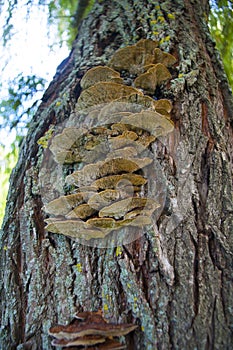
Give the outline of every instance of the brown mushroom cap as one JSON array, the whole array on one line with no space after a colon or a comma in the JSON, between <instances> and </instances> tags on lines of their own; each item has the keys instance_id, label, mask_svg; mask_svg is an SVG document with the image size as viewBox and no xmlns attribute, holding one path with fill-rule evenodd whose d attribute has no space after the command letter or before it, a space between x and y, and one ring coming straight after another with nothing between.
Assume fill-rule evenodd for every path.
<instances>
[{"instance_id":1,"label":"brown mushroom cap","mask_svg":"<svg viewBox=\"0 0 233 350\"><path fill-rule=\"evenodd\" d=\"M103 343L106 341L106 338L102 336L98 335L87 335L89 336L80 337L73 339L69 340L65 339L55 339L52 341L52 345L58 347L65 347L65 348L73 346L87 346L94 345L98 344Z\"/></svg>"},{"instance_id":2,"label":"brown mushroom cap","mask_svg":"<svg viewBox=\"0 0 233 350\"><path fill-rule=\"evenodd\" d=\"M151 216L144 215L143 216L144 212L143 210L142 215L141 215L136 216L133 220L133 218L129 219L125 219L127 220L131 220L130 221L129 225L132 226L137 227L141 227L149 225L151 225L153 221L152 220Z\"/></svg>"},{"instance_id":3,"label":"brown mushroom cap","mask_svg":"<svg viewBox=\"0 0 233 350\"><path fill-rule=\"evenodd\" d=\"M122 118L122 122L125 123L133 125L140 128L148 131L149 132L153 135L157 137L168 134L170 132L174 129L174 126L172 121L166 118L162 115L156 112L150 111L143 111L143 112L132 114L134 115L128 116L126 117L128 118Z\"/></svg>"},{"instance_id":4,"label":"brown mushroom cap","mask_svg":"<svg viewBox=\"0 0 233 350\"><path fill-rule=\"evenodd\" d=\"M120 158L112 158L114 159L107 160L103 165L100 171L100 173L101 177L105 177L104 176L117 174L125 172L131 173L143 168L152 162L152 159L148 158L141 158L143 159L137 158L132 159Z\"/></svg>"},{"instance_id":5,"label":"brown mushroom cap","mask_svg":"<svg viewBox=\"0 0 233 350\"><path fill-rule=\"evenodd\" d=\"M116 220L112 218L106 218L108 217L100 218L94 218L87 220L87 224L91 226L91 227L95 227L100 229L103 230L107 230L106 234L110 233L112 230L116 230L122 227L128 226L139 227L145 226L147 225L151 225L152 221L150 214L149 216L149 211L144 211L144 210L140 212L143 215L138 215L134 217L130 218L126 218L127 214L126 214L124 219L120 220Z\"/></svg>"},{"instance_id":6,"label":"brown mushroom cap","mask_svg":"<svg viewBox=\"0 0 233 350\"><path fill-rule=\"evenodd\" d=\"M103 346L102 350L113 349L123 349L124 347L118 342L114 340L109 338L115 337L119 337L127 334L136 329L138 325L130 324L118 324L106 322L107 321L103 318L101 310L97 312L92 312L88 311L80 312L76 314L74 319L67 325L62 325L58 324L54 326L49 329L49 334L57 339L53 341L53 345L58 346L68 347L77 346L83 346L82 349L88 345L88 349L95 349L95 347L89 347L89 346L101 343Z\"/></svg>"},{"instance_id":7,"label":"brown mushroom cap","mask_svg":"<svg viewBox=\"0 0 233 350\"><path fill-rule=\"evenodd\" d=\"M159 112L164 110L168 113L171 111L172 105L170 101L165 99L155 100L149 96L143 95L139 95L138 93L134 93L129 95L122 98L109 103L101 109L98 115L98 119L100 123L113 123L117 124L121 119L121 117L130 116L130 114L138 113L145 109L158 111ZM163 108L160 107L163 103Z\"/></svg>"},{"instance_id":8,"label":"brown mushroom cap","mask_svg":"<svg viewBox=\"0 0 233 350\"><path fill-rule=\"evenodd\" d=\"M59 134L54 137L49 148L52 153L53 153L55 160L59 163L64 163L66 159L68 160L69 156L68 152L72 146L76 143L77 139L79 138L87 132L87 130L85 129L80 128L80 129L72 127L73 128L69 127L63 129L62 133Z\"/></svg>"},{"instance_id":9,"label":"brown mushroom cap","mask_svg":"<svg viewBox=\"0 0 233 350\"><path fill-rule=\"evenodd\" d=\"M137 152L136 148L131 146L132 147L124 147L120 149L117 149L108 153L107 158L108 159L115 158L119 158L123 154L125 158L132 158L136 156L138 152Z\"/></svg>"},{"instance_id":10,"label":"brown mushroom cap","mask_svg":"<svg viewBox=\"0 0 233 350\"><path fill-rule=\"evenodd\" d=\"M136 43L137 48L138 47L139 47L143 48L145 52L152 54L154 53L154 49L158 47L159 42L157 41L156 41L149 39L142 39L140 40Z\"/></svg>"},{"instance_id":11,"label":"brown mushroom cap","mask_svg":"<svg viewBox=\"0 0 233 350\"><path fill-rule=\"evenodd\" d=\"M96 209L95 209L89 205L85 203L86 204L82 204L75 208L66 215L66 218L71 219L86 219L90 217L91 216L96 213Z\"/></svg>"},{"instance_id":12,"label":"brown mushroom cap","mask_svg":"<svg viewBox=\"0 0 233 350\"><path fill-rule=\"evenodd\" d=\"M150 94L154 94L157 85L159 85L164 81L168 80L172 77L170 73L164 64L159 63L152 66L144 73L140 75L135 79L134 84L137 88L142 88L146 93Z\"/></svg>"},{"instance_id":13,"label":"brown mushroom cap","mask_svg":"<svg viewBox=\"0 0 233 350\"><path fill-rule=\"evenodd\" d=\"M157 64L156 64L148 70L148 73L157 75L156 76L158 86L159 85L163 82L167 80L172 78L171 74L170 73L164 64L159 63Z\"/></svg>"},{"instance_id":14,"label":"brown mushroom cap","mask_svg":"<svg viewBox=\"0 0 233 350\"><path fill-rule=\"evenodd\" d=\"M61 196L46 204L43 209L47 213L48 213L52 215L59 215L63 216L79 205L87 201L88 201L89 198L95 194L96 193L92 190L91 192L87 191L88 192L81 192L64 196Z\"/></svg>"},{"instance_id":15,"label":"brown mushroom cap","mask_svg":"<svg viewBox=\"0 0 233 350\"><path fill-rule=\"evenodd\" d=\"M102 310L100 308L99 310L95 312L93 311L84 311L78 312L74 315L75 319L84 320L90 323L90 322L94 322L96 323L101 322L106 323L108 322L104 319Z\"/></svg>"},{"instance_id":16,"label":"brown mushroom cap","mask_svg":"<svg viewBox=\"0 0 233 350\"><path fill-rule=\"evenodd\" d=\"M170 67L171 66L177 61L175 57L172 55L168 53L161 51L159 48L155 48L154 51L154 62L152 63L161 63L165 65L166 67Z\"/></svg>"},{"instance_id":17,"label":"brown mushroom cap","mask_svg":"<svg viewBox=\"0 0 233 350\"><path fill-rule=\"evenodd\" d=\"M71 340L75 339L79 337L83 337L91 335L99 335L105 337L123 336L129 333L137 328L137 325L131 324L126 324L104 323L95 323L79 322L75 327L72 325L64 326L58 325L55 332L54 327L50 328L49 333L58 339L66 339Z\"/></svg>"},{"instance_id":18,"label":"brown mushroom cap","mask_svg":"<svg viewBox=\"0 0 233 350\"><path fill-rule=\"evenodd\" d=\"M136 92L135 92L129 95L113 101L105 105L101 110L98 116L98 122L102 124L109 123L118 123L119 121L119 116L124 116L126 112L128 115L132 113L140 112L144 108L138 104L131 102L131 96L139 96L144 97Z\"/></svg>"},{"instance_id":19,"label":"brown mushroom cap","mask_svg":"<svg viewBox=\"0 0 233 350\"><path fill-rule=\"evenodd\" d=\"M107 189L105 190L95 194L88 200L88 204L92 207L96 209L100 209L105 206L108 205L114 201L118 200L120 196L120 192L116 190L111 189Z\"/></svg>"},{"instance_id":20,"label":"brown mushroom cap","mask_svg":"<svg viewBox=\"0 0 233 350\"><path fill-rule=\"evenodd\" d=\"M80 187L89 185L93 183L97 179L109 175L113 175L125 172L131 173L143 168L151 163L153 159L147 158L134 158L128 159L120 157L118 158L111 158L111 156L109 160L108 158L105 162L101 161L93 164L89 164L83 167L83 169L74 172L66 177L66 183L71 184L75 184ZM128 132L123 134L125 137L130 139L130 136L139 137L133 132ZM88 198L88 194L84 197Z\"/></svg>"},{"instance_id":21,"label":"brown mushroom cap","mask_svg":"<svg viewBox=\"0 0 233 350\"><path fill-rule=\"evenodd\" d=\"M115 229L116 227L116 221L114 219L110 218L92 218L88 220L87 219L87 224L93 227L96 227L102 229Z\"/></svg>"},{"instance_id":22,"label":"brown mushroom cap","mask_svg":"<svg viewBox=\"0 0 233 350\"><path fill-rule=\"evenodd\" d=\"M139 46L133 45L132 46L128 46L123 48L118 49L114 54L110 60L108 66L118 71L122 71L124 70L128 71L132 74L137 74L138 71L140 71L141 67L148 64L153 63L154 57L155 56L151 53L146 52L144 48Z\"/></svg>"},{"instance_id":23,"label":"brown mushroom cap","mask_svg":"<svg viewBox=\"0 0 233 350\"><path fill-rule=\"evenodd\" d=\"M113 82L122 84L123 80L120 76L120 74L109 67L105 66L98 66L90 69L86 72L82 79L80 83L82 89L86 89L95 84L99 82Z\"/></svg>"},{"instance_id":24,"label":"brown mushroom cap","mask_svg":"<svg viewBox=\"0 0 233 350\"><path fill-rule=\"evenodd\" d=\"M99 177L99 173L100 169L104 162L102 161L92 164L88 164L84 166L81 170L75 171L71 174L66 177L66 183L69 184L75 184L79 187L88 186Z\"/></svg>"},{"instance_id":25,"label":"brown mushroom cap","mask_svg":"<svg viewBox=\"0 0 233 350\"><path fill-rule=\"evenodd\" d=\"M112 158L111 154L112 155L117 150L121 150L127 147L134 148L139 156L144 150L145 152L145 148L142 143L140 139L142 138L140 137L135 141L127 137L133 134L124 133L126 134L118 135L120 136L110 138L109 141L110 151L108 155L108 158ZM129 123L128 125L129 129L133 130L133 129L137 131L138 133L138 128L134 123L134 125ZM126 121L128 120L126 119L125 119Z\"/></svg>"},{"instance_id":26,"label":"brown mushroom cap","mask_svg":"<svg viewBox=\"0 0 233 350\"><path fill-rule=\"evenodd\" d=\"M129 181L133 186L139 186L143 185L147 183L147 180L143 177L140 175L139 175L132 173L127 173L129 174L113 175L108 176L98 179L92 184L100 189L114 189L120 181L125 179Z\"/></svg>"},{"instance_id":27,"label":"brown mushroom cap","mask_svg":"<svg viewBox=\"0 0 233 350\"><path fill-rule=\"evenodd\" d=\"M155 202L155 201L150 198L130 197L125 199L118 201L114 203L109 206L102 208L99 212L99 217L112 217L117 219L123 217L129 212L136 208L141 208L143 213L143 209L152 208L154 208ZM156 206L158 206L157 204L156 202Z\"/></svg>"},{"instance_id":28,"label":"brown mushroom cap","mask_svg":"<svg viewBox=\"0 0 233 350\"><path fill-rule=\"evenodd\" d=\"M84 221L80 220L55 220L48 223L48 225L44 228L48 231L59 234L62 234L69 237L76 238L84 238L85 240L89 240L93 238L104 238L106 234L107 233L97 229L90 229Z\"/></svg>"},{"instance_id":29,"label":"brown mushroom cap","mask_svg":"<svg viewBox=\"0 0 233 350\"><path fill-rule=\"evenodd\" d=\"M160 207L160 204L156 202L154 202L154 204L149 208L143 208L143 211L140 207L140 209L136 209L129 212L124 215L124 219L134 219L140 217L138 216L150 217L156 209ZM134 224L138 222L136 221L135 221Z\"/></svg>"},{"instance_id":30,"label":"brown mushroom cap","mask_svg":"<svg viewBox=\"0 0 233 350\"><path fill-rule=\"evenodd\" d=\"M90 108L96 107L96 106L107 103L120 98L131 94L136 93L140 94L140 91L132 87L121 84L109 82L99 82L94 85L83 91L80 96L77 103L77 110L82 110L84 111Z\"/></svg>"},{"instance_id":31,"label":"brown mushroom cap","mask_svg":"<svg viewBox=\"0 0 233 350\"><path fill-rule=\"evenodd\" d=\"M156 74L151 73L151 72L148 71L140 75L135 79L134 83L135 87L143 89L143 91L149 94L153 95L155 91L157 84L158 84Z\"/></svg>"},{"instance_id":32,"label":"brown mushroom cap","mask_svg":"<svg viewBox=\"0 0 233 350\"><path fill-rule=\"evenodd\" d=\"M172 104L169 100L165 99L162 99L154 101L154 108L156 112L157 110L158 114L160 110L164 110L168 113L170 113L172 109Z\"/></svg>"}]
</instances>

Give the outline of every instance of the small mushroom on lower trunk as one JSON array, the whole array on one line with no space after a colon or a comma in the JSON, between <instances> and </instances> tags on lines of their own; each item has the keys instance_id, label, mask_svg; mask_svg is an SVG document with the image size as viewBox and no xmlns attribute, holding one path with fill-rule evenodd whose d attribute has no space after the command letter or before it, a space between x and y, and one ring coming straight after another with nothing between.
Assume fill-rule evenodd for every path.
<instances>
[{"instance_id":1,"label":"small mushroom on lower trunk","mask_svg":"<svg viewBox=\"0 0 233 350\"><path fill-rule=\"evenodd\" d=\"M53 346L62 347L81 346L87 346L99 344L105 342L105 338L101 336L91 336L93 335L89 336L79 337L71 340L63 339L55 339L51 342Z\"/></svg>"},{"instance_id":2,"label":"small mushroom on lower trunk","mask_svg":"<svg viewBox=\"0 0 233 350\"><path fill-rule=\"evenodd\" d=\"M101 349L105 350L110 349L124 349L124 345L113 339L113 337L120 337L128 334L136 329L138 325L130 324L123 324L109 323L105 320L100 312L82 312L77 314L73 320L67 325L59 325L54 326L49 329L49 334L53 336L56 339L52 341L52 345L67 348L65 347L79 346L88 347L89 350L91 345L97 345L97 349Z\"/></svg>"}]
</instances>

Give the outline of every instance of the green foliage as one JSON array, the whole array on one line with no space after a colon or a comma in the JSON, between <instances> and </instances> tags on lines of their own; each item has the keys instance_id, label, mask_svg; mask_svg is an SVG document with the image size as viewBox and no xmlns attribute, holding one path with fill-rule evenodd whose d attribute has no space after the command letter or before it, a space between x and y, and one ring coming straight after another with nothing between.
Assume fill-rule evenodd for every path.
<instances>
[{"instance_id":1,"label":"green foliage","mask_svg":"<svg viewBox=\"0 0 233 350\"><path fill-rule=\"evenodd\" d=\"M9 84L7 96L0 103L0 119L1 127L9 131L15 129L18 136L24 135L29 123L31 118L38 106L39 100L36 98L39 92L43 91L46 81L45 79L34 76L36 75L28 76L23 76L21 72L13 81L12 80Z\"/></svg>"},{"instance_id":2,"label":"green foliage","mask_svg":"<svg viewBox=\"0 0 233 350\"><path fill-rule=\"evenodd\" d=\"M71 48L73 42L78 32L78 28L80 23L83 18L85 18L90 11L95 1L96 0L69 0L71 1L63 0L57 1L52 1L48 4L49 12L49 23L54 23L54 19L56 21L59 35L61 39L64 32L68 33L67 34L67 38L66 40L69 47Z\"/></svg>"},{"instance_id":3,"label":"green foliage","mask_svg":"<svg viewBox=\"0 0 233 350\"><path fill-rule=\"evenodd\" d=\"M216 42L216 46L220 52L223 62L225 71L227 75L230 84L233 90L233 39L232 41L233 35L233 4L232 0L212 0L211 3L211 11L209 19L209 25L211 33Z\"/></svg>"},{"instance_id":4,"label":"green foliage","mask_svg":"<svg viewBox=\"0 0 233 350\"><path fill-rule=\"evenodd\" d=\"M75 15L76 8L77 4L77 0L58 0L60 1L53 0L48 3L49 15L48 20L48 24L51 25L51 23L56 23L57 27L58 35L62 41L63 39L64 33L66 33L66 37L65 40L66 40L69 47L71 47L73 41L77 33L77 30L72 25Z\"/></svg>"},{"instance_id":5,"label":"green foliage","mask_svg":"<svg viewBox=\"0 0 233 350\"><path fill-rule=\"evenodd\" d=\"M4 214L6 198L10 173L16 162L18 153L18 148L21 141L26 132L31 119L38 106L40 96L46 84L46 80L35 75L25 75L21 73L10 81L0 84L1 93L0 108L0 179L2 187L0 197L0 225ZM35 8L38 14L42 11L47 14L48 22L48 37L50 37L50 31L53 32L55 27L57 34L51 34L52 42L49 49L54 50L57 45L62 46L64 40L70 48L77 34L80 22L85 17L92 7L95 1L93 0L32 0L23 0L19 2L16 0L8 0L4 3L0 1L0 13L3 25L2 30L2 44L3 48L9 46L10 42L16 31L14 19L18 10L22 11L23 15L22 21L27 21ZM15 139L10 148L5 146L8 142L3 142L8 139L8 132L15 131ZM6 66L11 57L7 57L5 64Z\"/></svg>"},{"instance_id":6,"label":"green foliage","mask_svg":"<svg viewBox=\"0 0 233 350\"><path fill-rule=\"evenodd\" d=\"M33 6L42 9L48 13L48 35L49 33L49 29L51 25L57 28L57 36L59 39L59 43L55 43L61 46L64 39L71 49L72 43L76 36L78 31L78 27L81 21L90 11L92 7L96 0L52 0L48 1L44 0L33 0L23 1L19 4L17 0L8 0L7 5L7 14L3 28L3 41L4 47L9 41L14 33L14 12L20 7L24 6L27 10L27 16L30 16L30 11Z\"/></svg>"},{"instance_id":7,"label":"green foliage","mask_svg":"<svg viewBox=\"0 0 233 350\"><path fill-rule=\"evenodd\" d=\"M18 151L20 143L25 134L32 115L37 108L39 100L36 97L39 91L44 90L45 80L34 75L25 77L20 74L11 82L8 89L8 93L5 99L0 102L0 123L1 127L0 154L0 181L1 185L0 200L0 227L2 222L4 214L9 183L9 179L11 171L15 165L18 157ZM10 147L5 145L8 135L11 130L15 130L15 139Z\"/></svg>"}]
</instances>

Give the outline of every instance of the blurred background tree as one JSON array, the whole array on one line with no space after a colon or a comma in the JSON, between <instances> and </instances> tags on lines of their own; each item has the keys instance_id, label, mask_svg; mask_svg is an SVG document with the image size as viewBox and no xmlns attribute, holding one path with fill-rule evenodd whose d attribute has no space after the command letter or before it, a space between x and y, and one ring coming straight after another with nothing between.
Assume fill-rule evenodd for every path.
<instances>
[{"instance_id":1,"label":"blurred background tree","mask_svg":"<svg viewBox=\"0 0 233 350\"><path fill-rule=\"evenodd\" d=\"M209 18L209 26L212 36L216 43L216 46L219 51L220 52L224 67L227 76L231 87L233 90L233 39L232 41L233 33L233 0L213 0L210 2L211 8L211 12Z\"/></svg>"},{"instance_id":2,"label":"blurred background tree","mask_svg":"<svg viewBox=\"0 0 233 350\"><path fill-rule=\"evenodd\" d=\"M37 108L44 91L52 77L47 75L50 68L47 64L44 64L42 76L38 72L32 61L32 68L30 74L18 70L13 78L3 79L0 85L0 125L1 129L0 138L0 180L2 188L0 196L0 227L4 214L9 178L11 171L17 160L19 147L22 139L25 135L32 116ZM64 52L64 58L72 47L72 43L78 32L78 28L81 21L87 15L94 4L95 0L55 0L51 1L41 0L32 0L26 1L8 0L4 3L0 0L0 12L3 24L2 29L2 34L1 51L6 52L5 56L1 55L2 66L0 70L2 74L10 64L16 65L21 63L11 54L9 48L13 39L17 34L17 14L22 10L20 21L24 21L28 26L30 31L32 13L35 13L37 17L42 17L46 18L46 35L39 37L41 33L36 33L34 29L35 40L39 39L36 45L40 46L40 41L48 41L48 50L58 56L58 53ZM222 58L224 66L230 84L233 89L233 43L232 39L233 31L233 5L232 0L210 0L211 12L209 18L209 25L210 31ZM25 50L27 32L22 29L20 33L21 41L21 51ZM56 69L56 63L53 68Z\"/></svg>"}]
</instances>

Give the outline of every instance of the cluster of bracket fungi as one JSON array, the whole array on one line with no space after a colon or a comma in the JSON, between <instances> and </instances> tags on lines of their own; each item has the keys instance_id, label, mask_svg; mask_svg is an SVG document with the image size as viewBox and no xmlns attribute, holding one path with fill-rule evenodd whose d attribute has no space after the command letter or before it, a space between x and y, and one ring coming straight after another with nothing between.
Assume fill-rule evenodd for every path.
<instances>
[{"instance_id":1,"label":"cluster of bracket fungi","mask_svg":"<svg viewBox=\"0 0 233 350\"><path fill-rule=\"evenodd\" d=\"M174 64L176 60L171 54L163 52L157 47L158 43L149 39L142 39L137 44L117 50L106 66L98 66L88 70L81 80L82 91L78 100L76 110L79 115L85 115L85 121L93 126L89 128L67 127L59 134L53 138L50 148L57 163L68 165L76 164L71 174L66 177L66 183L69 188L68 192L45 205L44 209L51 216L47 221L46 229L51 232L64 234L74 239L79 238L86 240L103 238L122 227L141 227L151 224L152 213L160 206L154 199L145 197L143 189L147 182L147 178L142 173L153 161L147 152L151 144L157 137L166 135L173 130L173 123L170 118L171 102L166 99L155 99L156 87L172 77L167 67Z\"/></svg>"},{"instance_id":2,"label":"cluster of bracket fungi","mask_svg":"<svg viewBox=\"0 0 233 350\"><path fill-rule=\"evenodd\" d=\"M110 350L125 349L125 346L121 344L118 340L114 339L116 337L124 336L136 329L138 325L130 324L122 324L108 323L103 317L100 311L96 312L91 312L87 311L76 314L74 319L67 325L61 325L59 324L54 326L49 329L49 334L55 338L52 343L53 346L65 348L82 349L86 349L91 350L95 349Z\"/></svg>"}]
</instances>

